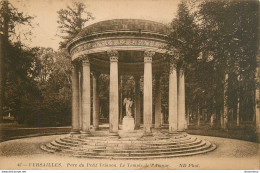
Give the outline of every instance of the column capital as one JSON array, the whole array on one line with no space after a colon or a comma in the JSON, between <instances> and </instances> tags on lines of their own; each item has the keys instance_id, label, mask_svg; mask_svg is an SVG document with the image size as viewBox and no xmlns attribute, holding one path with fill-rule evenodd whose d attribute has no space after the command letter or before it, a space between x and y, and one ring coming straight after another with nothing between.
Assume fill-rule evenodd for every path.
<instances>
[{"instance_id":1,"label":"column capital","mask_svg":"<svg viewBox=\"0 0 260 173\"><path fill-rule=\"evenodd\" d=\"M153 51L145 51L144 53L144 57L153 57L155 54L155 52Z\"/></svg>"},{"instance_id":2,"label":"column capital","mask_svg":"<svg viewBox=\"0 0 260 173\"><path fill-rule=\"evenodd\" d=\"M83 54L79 56L78 60L82 62L82 65L88 65L89 63L89 56L87 54Z\"/></svg>"},{"instance_id":3,"label":"column capital","mask_svg":"<svg viewBox=\"0 0 260 173\"><path fill-rule=\"evenodd\" d=\"M155 52L153 51L145 51L144 54L144 62L152 62L152 58L155 54Z\"/></svg>"},{"instance_id":4,"label":"column capital","mask_svg":"<svg viewBox=\"0 0 260 173\"><path fill-rule=\"evenodd\" d=\"M107 53L110 58L110 61L115 62L119 61L118 60L118 51L114 50L108 50Z\"/></svg>"}]
</instances>

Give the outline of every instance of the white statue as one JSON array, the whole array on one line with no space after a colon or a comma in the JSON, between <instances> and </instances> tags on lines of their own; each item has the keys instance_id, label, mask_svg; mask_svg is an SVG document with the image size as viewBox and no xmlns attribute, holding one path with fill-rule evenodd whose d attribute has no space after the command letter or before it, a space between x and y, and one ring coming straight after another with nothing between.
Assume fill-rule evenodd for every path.
<instances>
[{"instance_id":1,"label":"white statue","mask_svg":"<svg viewBox=\"0 0 260 173\"><path fill-rule=\"evenodd\" d=\"M128 117L132 117L132 110L131 110L133 102L130 97L124 99L124 104L126 107L126 116Z\"/></svg>"}]
</instances>

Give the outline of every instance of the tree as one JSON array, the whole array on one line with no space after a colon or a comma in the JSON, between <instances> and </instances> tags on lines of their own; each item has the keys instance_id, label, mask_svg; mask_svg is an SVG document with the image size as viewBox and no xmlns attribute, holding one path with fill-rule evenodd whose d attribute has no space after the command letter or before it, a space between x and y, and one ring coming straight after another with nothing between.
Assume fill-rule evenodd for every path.
<instances>
[{"instance_id":1,"label":"tree","mask_svg":"<svg viewBox=\"0 0 260 173\"><path fill-rule=\"evenodd\" d=\"M18 62L16 58L20 57L22 60L21 54L26 53L22 49L22 43L17 39L18 35L15 30L18 25L28 25L32 27L31 22L34 17L26 15L24 13L17 11L19 10L11 5L7 0L0 1L0 32L1 44L0 68L1 74L0 81L1 85L0 92L0 120L2 120L3 112L2 108L7 106L3 103L10 101L6 97L6 90L10 89L6 89L7 85L7 81L9 82L12 80L17 80L17 78L10 78L14 72L16 68L13 68L16 64L18 69L20 67L24 69L28 67L23 66L24 62L26 65L27 60ZM26 70L22 70L22 72L26 72ZM14 56L18 55L18 57L14 57Z\"/></svg>"},{"instance_id":2,"label":"tree","mask_svg":"<svg viewBox=\"0 0 260 173\"><path fill-rule=\"evenodd\" d=\"M186 106L189 112L199 114L203 110L207 110L207 115L211 114L215 116L217 120L221 120L221 127L227 129L228 121L237 115L246 120L253 120L255 100L255 81L256 57L258 46L257 38L258 38L257 30L258 18L258 2L254 1L208 1L192 1L191 4L182 2L179 6L177 16L171 23L171 32L169 36L168 46L169 54L167 58L170 65L185 69L186 83ZM201 118L207 120L207 116ZM195 7L190 7L193 5L198 5Z\"/></svg>"},{"instance_id":3,"label":"tree","mask_svg":"<svg viewBox=\"0 0 260 173\"><path fill-rule=\"evenodd\" d=\"M171 23L170 29L171 31L168 38L168 44L167 49L168 49L170 53L169 52L170 55L174 54L174 56L170 56L169 58L170 64L174 64L178 66L178 68L184 68L186 72L189 67L190 64L196 61L200 50L198 46L194 46L199 44L197 37L198 35L198 30L196 25L194 21L194 17L193 15L189 13L187 5L183 2L179 4L178 9L177 16Z\"/></svg>"},{"instance_id":4,"label":"tree","mask_svg":"<svg viewBox=\"0 0 260 173\"><path fill-rule=\"evenodd\" d=\"M197 110L197 107L201 107L199 102L203 93L203 88L198 86L201 73L198 67L198 63L197 59L200 52L200 48L199 29L194 19L194 15L190 12L186 3L185 2L181 2L178 7L177 16L176 18L172 20L170 27L170 32L167 46L168 54L167 59L171 70L174 65L176 68L180 68L184 69L186 78L186 89L185 94L186 92L187 101L188 109L193 111ZM197 88L194 90L191 88Z\"/></svg>"},{"instance_id":5,"label":"tree","mask_svg":"<svg viewBox=\"0 0 260 173\"><path fill-rule=\"evenodd\" d=\"M58 28L59 28L61 33L61 38L65 41L60 42L60 46L61 48L65 48L68 41L75 37L84 27L87 21L94 19L91 13L86 10L86 5L83 3L78 2L74 2L71 8L69 5L66 9L62 9L58 11L58 14L59 20L57 21L59 25Z\"/></svg>"},{"instance_id":6,"label":"tree","mask_svg":"<svg viewBox=\"0 0 260 173\"><path fill-rule=\"evenodd\" d=\"M37 126L51 126L68 125L70 124L71 106L71 61L67 51L63 49L56 52L49 48L34 48L35 56L34 61L32 64L32 71L29 75L34 81L38 83L37 93L38 97L33 107L31 107L30 112L24 117L25 121L28 125Z\"/></svg>"},{"instance_id":7,"label":"tree","mask_svg":"<svg viewBox=\"0 0 260 173\"><path fill-rule=\"evenodd\" d=\"M216 82L216 95L215 95L217 107L216 108L217 113L222 118L225 109L225 117L230 118L232 112L233 112L232 116L237 115L236 110L237 112L238 100L240 101L239 113L242 109L243 111L242 115L246 118L252 117L254 104L253 102L255 83L254 78L256 65L257 41L258 2L252 1L204 1L199 5L198 16L200 20L200 26L205 39L204 40L203 53L211 52L213 59L215 72L218 76ZM222 129L226 126L223 122Z\"/></svg>"}]
</instances>

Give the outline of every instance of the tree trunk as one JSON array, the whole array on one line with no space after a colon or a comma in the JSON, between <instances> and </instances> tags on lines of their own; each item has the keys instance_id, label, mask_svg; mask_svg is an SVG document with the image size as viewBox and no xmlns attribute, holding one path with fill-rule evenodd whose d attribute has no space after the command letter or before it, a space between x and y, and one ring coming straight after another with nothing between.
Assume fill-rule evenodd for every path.
<instances>
[{"instance_id":1,"label":"tree trunk","mask_svg":"<svg viewBox=\"0 0 260 173\"><path fill-rule=\"evenodd\" d=\"M7 59L9 46L9 26L10 18L6 15L4 15L3 20L3 35L1 34L0 43L1 41L0 50L0 86L0 122L4 121L3 120L3 115L4 97L5 90L6 76L3 74L5 73L4 66L5 68L4 63L5 59ZM2 7L6 9L8 8L8 1L6 0L4 0L3 3L6 7Z\"/></svg>"},{"instance_id":2,"label":"tree trunk","mask_svg":"<svg viewBox=\"0 0 260 173\"><path fill-rule=\"evenodd\" d=\"M257 105L256 101L257 103L256 91L257 93L257 88L252 91L252 96L253 100L252 101L252 105L254 105L253 108L252 112L253 110L253 115L252 120L254 124L256 121L256 112L257 108L255 108L255 105Z\"/></svg>"},{"instance_id":3,"label":"tree trunk","mask_svg":"<svg viewBox=\"0 0 260 173\"><path fill-rule=\"evenodd\" d=\"M214 119L215 115L213 113L210 118L210 126L213 127L214 125Z\"/></svg>"},{"instance_id":4,"label":"tree trunk","mask_svg":"<svg viewBox=\"0 0 260 173\"><path fill-rule=\"evenodd\" d=\"M1 48L0 53L0 122L4 121L3 120L3 61L4 55L3 50L4 52L3 43L3 39L1 33L0 35L0 50Z\"/></svg>"},{"instance_id":5,"label":"tree trunk","mask_svg":"<svg viewBox=\"0 0 260 173\"><path fill-rule=\"evenodd\" d=\"M187 129L190 123L190 109L188 109L187 114Z\"/></svg>"},{"instance_id":6,"label":"tree trunk","mask_svg":"<svg viewBox=\"0 0 260 173\"><path fill-rule=\"evenodd\" d=\"M224 91L224 107L223 122L223 129L226 130L227 130L228 116L228 108L227 103L228 95L227 97L228 82L228 74L225 75Z\"/></svg>"},{"instance_id":7,"label":"tree trunk","mask_svg":"<svg viewBox=\"0 0 260 173\"><path fill-rule=\"evenodd\" d=\"M197 111L197 126L200 127L200 111L199 106L198 104Z\"/></svg>"},{"instance_id":8,"label":"tree trunk","mask_svg":"<svg viewBox=\"0 0 260 173\"><path fill-rule=\"evenodd\" d=\"M239 110L240 102L239 98L238 96L237 109L236 122L237 127L241 126L240 125L240 121L239 112L240 108Z\"/></svg>"}]
</instances>

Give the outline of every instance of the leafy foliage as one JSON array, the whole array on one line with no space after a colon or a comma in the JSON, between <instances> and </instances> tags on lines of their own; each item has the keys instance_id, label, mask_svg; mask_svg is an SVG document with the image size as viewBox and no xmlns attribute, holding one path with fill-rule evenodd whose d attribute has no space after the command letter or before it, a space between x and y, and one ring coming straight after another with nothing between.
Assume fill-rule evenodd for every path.
<instances>
[{"instance_id":1,"label":"leafy foliage","mask_svg":"<svg viewBox=\"0 0 260 173\"><path fill-rule=\"evenodd\" d=\"M207 110L207 114L216 114L218 118L223 114L223 107L227 105L229 112L229 119L236 116L238 98L240 98L240 115L246 120L254 118L254 104L255 78L256 60L258 45L257 39L258 37L257 27L258 21L258 2L254 1L231 1L198 1L190 3L183 2L179 5L177 17L171 22L171 32L168 43L169 57L167 57L170 65L185 69L186 83L186 107L192 114L196 114L199 105L199 113L203 110ZM228 81L225 81L225 74L228 74ZM227 91L224 92L224 85L227 85ZM197 7L190 7L196 3ZM226 101L226 105L224 105L224 98Z\"/></svg>"},{"instance_id":2,"label":"leafy foliage","mask_svg":"<svg viewBox=\"0 0 260 173\"><path fill-rule=\"evenodd\" d=\"M4 39L9 39L15 37L19 36L18 35L16 32L16 27L19 25L28 25L32 27L32 23L31 25L32 20L34 17L27 15L26 16L23 12L19 12L17 8L13 7L7 0L4 0L0 2L0 35L1 33L4 37Z\"/></svg>"},{"instance_id":3,"label":"leafy foliage","mask_svg":"<svg viewBox=\"0 0 260 173\"><path fill-rule=\"evenodd\" d=\"M60 47L63 48L65 48L68 41L76 36L84 27L86 22L92 19L94 19L91 13L86 10L86 5L83 3L78 2L74 2L72 7L68 6L66 9L62 9L58 11L58 14L59 20L57 21L59 25L58 27L60 30L61 34L61 38L65 40L64 41L60 43Z\"/></svg>"}]
</instances>

